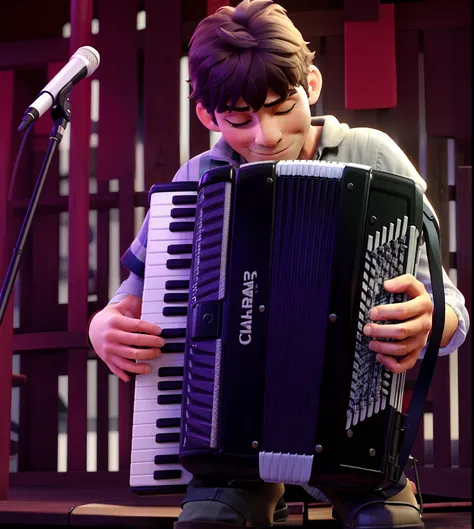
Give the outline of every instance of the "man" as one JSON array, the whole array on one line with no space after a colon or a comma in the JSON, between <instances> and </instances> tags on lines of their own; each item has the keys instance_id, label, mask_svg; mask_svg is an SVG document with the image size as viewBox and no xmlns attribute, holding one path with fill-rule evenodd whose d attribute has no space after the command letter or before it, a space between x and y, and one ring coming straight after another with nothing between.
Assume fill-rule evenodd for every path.
<instances>
[{"instance_id":1,"label":"man","mask_svg":"<svg viewBox=\"0 0 474 529\"><path fill-rule=\"evenodd\" d=\"M244 0L236 8L224 7L202 21L193 35L189 54L191 98L197 100L196 113L205 127L223 135L214 147L184 164L175 176L174 181L198 180L207 169L221 165L273 160L306 159L342 161L369 165L376 169L409 176L426 189L425 183L399 147L385 133L367 128L351 129L332 116L311 119L310 107L318 100L322 86L322 73L312 64L313 54L280 5L268 0ZM115 374L125 381L129 380L128 372L140 374L150 372L146 362L158 356L164 343L157 326L140 320L140 315L148 223L147 216L136 239L122 258L122 264L131 272L108 305L90 321L90 337L93 348ZM396 374L412 367L424 349L431 329L432 309L431 288L425 247L421 254L417 276L405 275L385 284L386 291L407 293L408 302L373 308L369 316L373 322L365 326L364 333L372 338L370 346L379 361ZM192 479L175 529L220 529L243 526L248 521L258 527L270 526L276 514L284 514L283 485L275 484L235 482L231 476L224 480ZM322 492L334 506L333 513L345 528L419 528L423 525L416 500L404 475L398 484L387 489L363 495L325 488ZM469 323L463 297L444 272L446 316L440 354L449 354L464 341ZM397 324L377 325L378 320L396 320ZM391 338L398 341L390 343L376 339ZM133 362L138 359L146 361L138 364Z\"/></svg>"}]
</instances>

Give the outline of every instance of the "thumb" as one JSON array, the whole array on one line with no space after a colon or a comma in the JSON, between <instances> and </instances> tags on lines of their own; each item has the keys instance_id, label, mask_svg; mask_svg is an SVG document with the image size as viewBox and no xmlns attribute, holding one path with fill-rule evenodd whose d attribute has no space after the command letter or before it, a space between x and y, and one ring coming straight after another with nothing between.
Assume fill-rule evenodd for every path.
<instances>
[{"instance_id":1,"label":"thumb","mask_svg":"<svg viewBox=\"0 0 474 529\"><path fill-rule=\"evenodd\" d=\"M128 295L128 296L116 304L116 308L122 315L135 318L139 318L141 313L142 300L138 296L132 295Z\"/></svg>"}]
</instances>

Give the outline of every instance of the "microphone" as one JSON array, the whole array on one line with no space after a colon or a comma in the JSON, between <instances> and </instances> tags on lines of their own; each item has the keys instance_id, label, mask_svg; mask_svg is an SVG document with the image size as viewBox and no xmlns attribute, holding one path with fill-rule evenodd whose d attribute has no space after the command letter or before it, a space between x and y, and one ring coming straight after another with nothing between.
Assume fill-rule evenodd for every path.
<instances>
[{"instance_id":1,"label":"microphone","mask_svg":"<svg viewBox=\"0 0 474 529\"><path fill-rule=\"evenodd\" d=\"M44 88L31 105L25 112L23 119L18 129L19 132L22 132L38 119L50 108L55 104L58 94L68 85L73 86L82 79L91 75L98 68L100 61L100 57L98 52L93 47L87 46L82 46L72 56L68 62Z\"/></svg>"}]
</instances>

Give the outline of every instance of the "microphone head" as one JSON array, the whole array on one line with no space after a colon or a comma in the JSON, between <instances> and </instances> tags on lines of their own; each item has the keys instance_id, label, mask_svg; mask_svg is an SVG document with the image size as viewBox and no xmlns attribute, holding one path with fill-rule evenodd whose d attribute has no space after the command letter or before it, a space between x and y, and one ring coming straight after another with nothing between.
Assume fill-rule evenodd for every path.
<instances>
[{"instance_id":1,"label":"microphone head","mask_svg":"<svg viewBox=\"0 0 474 529\"><path fill-rule=\"evenodd\" d=\"M82 46L76 51L72 57L77 57L81 59L84 63L87 68L87 76L90 76L98 67L100 63L100 56L97 50L90 46Z\"/></svg>"}]
</instances>

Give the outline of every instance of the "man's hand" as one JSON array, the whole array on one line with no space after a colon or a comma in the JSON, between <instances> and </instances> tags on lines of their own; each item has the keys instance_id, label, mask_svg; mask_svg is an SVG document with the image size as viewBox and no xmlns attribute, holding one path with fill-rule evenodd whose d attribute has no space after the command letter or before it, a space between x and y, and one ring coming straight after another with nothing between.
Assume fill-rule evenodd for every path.
<instances>
[{"instance_id":1,"label":"man's hand","mask_svg":"<svg viewBox=\"0 0 474 529\"><path fill-rule=\"evenodd\" d=\"M374 323L367 324L364 328L364 334L373 338L369 344L369 348L377 354L376 359L394 373L400 373L414 366L423 348L426 344L432 325L433 304L429 295L426 291L424 285L411 274L406 274L385 282L384 287L390 293L406 293L409 299L405 302L378 306L371 309L368 315L372 321L391 320L399 321L401 323L381 325ZM398 341L390 343L378 341L377 338L390 338Z\"/></svg>"},{"instance_id":2,"label":"man's hand","mask_svg":"<svg viewBox=\"0 0 474 529\"><path fill-rule=\"evenodd\" d=\"M161 355L160 349L166 343L159 335L162 329L158 326L140 319L141 307L141 299L136 296L130 295L119 303L107 306L93 317L89 329L89 337L95 352L107 365L112 372L126 383L131 379L126 372L141 374L149 373L151 369L149 365L143 362L136 363L132 360L153 360Z\"/></svg>"}]
</instances>

